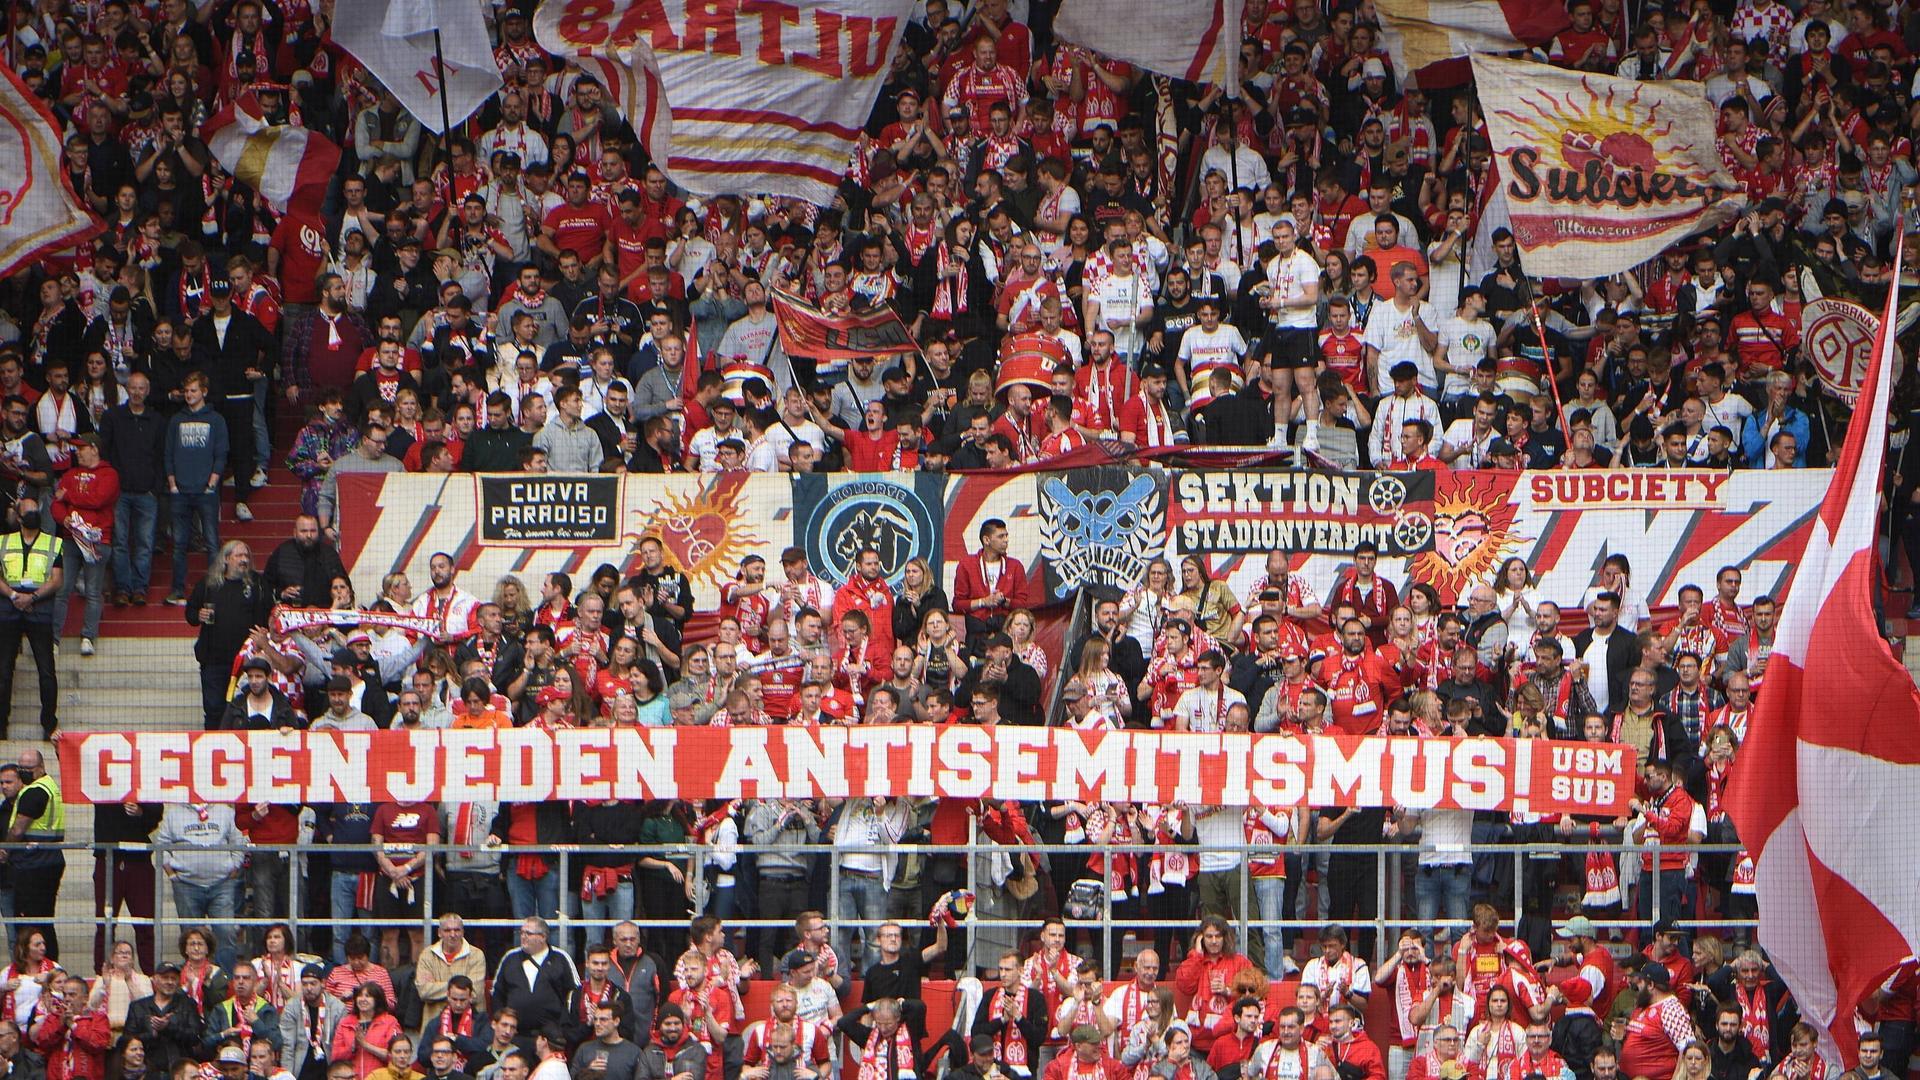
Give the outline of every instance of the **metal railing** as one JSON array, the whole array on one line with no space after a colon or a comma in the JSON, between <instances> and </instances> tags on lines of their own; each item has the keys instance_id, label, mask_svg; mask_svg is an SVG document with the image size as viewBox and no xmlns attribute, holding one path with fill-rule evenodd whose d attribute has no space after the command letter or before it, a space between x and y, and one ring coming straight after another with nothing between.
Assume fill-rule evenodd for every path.
<instances>
[{"instance_id":1,"label":"metal railing","mask_svg":"<svg viewBox=\"0 0 1920 1080\"><path fill-rule=\"evenodd\" d=\"M1527 861L1611 852L1622 867L1643 855L1675 854L1732 856L1743 848L1732 844L1672 845L1617 843L1486 843L1427 848L1416 844L1173 845L1096 843L1024 845L1016 849L978 841L967 844L902 844L734 845L727 849L737 855L773 854L824 859L828 876L825 915L832 928L864 932L897 920L842 913L843 858L852 854L960 856L965 863L964 886L981 896L980 856L1013 853L1036 856L1036 873L1044 869L1044 858L1053 854L1102 855L1111 866L1116 855L1149 857L1179 850L1192 858L1196 885L1203 853L1235 855L1240 911L1230 913L1244 951L1251 931L1316 932L1334 918L1260 918L1248 855L1372 857L1373 917L1344 923L1351 930L1372 928L1376 962L1392 952L1400 929L1464 931L1471 923L1462 919L1419 919L1408 913L1403 886L1409 861L1424 853L1513 862L1508 929L1527 911ZM296 846L223 845L168 849L150 845L67 843L55 845L3 844L0 850L90 852L97 858L133 854L153 857L155 909L151 917L119 914L113 872L95 875L106 895L97 897L107 914L84 918L0 917L9 935L20 925L85 926L89 934L104 925L112 942L122 928L151 926L162 951L168 930L206 922L168 915L171 895L163 856L169 851L271 853L289 858L286 915L221 918L223 928L262 928L284 922L295 928L414 929L414 920L391 917L345 918L302 910L308 857L315 854L370 854L373 845L303 844ZM578 894L568 887L574 862L599 854L686 861L695 887L689 902L693 914L707 911L711 889L702 870L713 846L691 843L660 848L566 844L477 848L444 844L415 847L429 855L421 878L419 929L431 941L441 909L436 900L447 853L484 851L501 859L493 874L510 874L513 855L538 854L553 860L560 899L555 910L539 913L553 924L555 943L568 942L575 931L606 931L623 920L581 918ZM1101 970L1111 975L1117 959L1109 951L1118 931L1142 933L1197 929L1199 914L1173 920L1129 915L1116 919L1110 902L1101 904L1098 918L1066 919L1069 929L1096 932ZM1661 911L1660 889L1652 888L1648 914L1593 920L1602 930L1643 928L1677 913ZM990 918L977 906L965 925L970 932L1000 928L1022 931L1040 926L1042 917ZM791 912L784 918L728 918L729 929L791 929ZM1684 929L1709 928L1749 932L1752 920L1724 919L1674 921ZM636 917L630 920L645 929L685 929L690 915L678 912L672 917ZM468 928L514 928L525 918L476 918L460 912ZM244 865L223 883L234 890L237 911L248 877ZM1070 882L1053 882L1062 903Z\"/></svg>"}]
</instances>

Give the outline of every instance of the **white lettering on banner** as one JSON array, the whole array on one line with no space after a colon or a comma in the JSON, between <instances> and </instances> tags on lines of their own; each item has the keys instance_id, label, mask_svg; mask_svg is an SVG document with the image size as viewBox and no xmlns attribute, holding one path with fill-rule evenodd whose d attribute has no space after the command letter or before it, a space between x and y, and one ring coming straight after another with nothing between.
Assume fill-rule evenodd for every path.
<instances>
[{"instance_id":1,"label":"white lettering on banner","mask_svg":"<svg viewBox=\"0 0 1920 1080\"><path fill-rule=\"evenodd\" d=\"M295 802L484 801L891 797L915 794L967 800L1184 802L1192 805L1363 806L1504 810L1528 804L1536 811L1618 816L1631 785L1634 757L1625 747L1486 738L1420 739L1381 736L1117 732L1093 733L1060 728L877 725L848 727L716 728L519 729L493 730L104 733L62 735L58 748L65 792L77 802Z\"/></svg>"},{"instance_id":2,"label":"white lettering on banner","mask_svg":"<svg viewBox=\"0 0 1920 1080\"><path fill-rule=\"evenodd\" d=\"M1280 512L1344 515L1359 514L1363 495L1361 477L1315 472L1186 472L1178 473L1175 490L1185 512L1214 514Z\"/></svg>"}]
</instances>

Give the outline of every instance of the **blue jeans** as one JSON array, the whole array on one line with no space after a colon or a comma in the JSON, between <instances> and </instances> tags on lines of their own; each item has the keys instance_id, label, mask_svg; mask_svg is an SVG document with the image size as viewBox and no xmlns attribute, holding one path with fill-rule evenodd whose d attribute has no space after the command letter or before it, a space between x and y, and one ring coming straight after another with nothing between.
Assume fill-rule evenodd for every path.
<instances>
[{"instance_id":1,"label":"blue jeans","mask_svg":"<svg viewBox=\"0 0 1920 1080\"><path fill-rule=\"evenodd\" d=\"M1288 917L1285 908L1287 877L1261 876L1250 879L1259 916L1263 920L1282 920ZM1284 977L1287 931L1277 927L1269 926L1264 928L1264 969L1274 981Z\"/></svg>"},{"instance_id":2,"label":"blue jeans","mask_svg":"<svg viewBox=\"0 0 1920 1080\"><path fill-rule=\"evenodd\" d=\"M1414 881L1415 918L1431 935L1437 917L1462 922L1469 917L1471 888L1471 863L1418 867ZM1461 933L1461 928L1452 928L1451 936L1456 937Z\"/></svg>"},{"instance_id":3,"label":"blue jeans","mask_svg":"<svg viewBox=\"0 0 1920 1080\"><path fill-rule=\"evenodd\" d=\"M356 907L355 901L359 878L357 871L332 871L330 881L330 917L336 921L371 915L370 909ZM368 934L367 929L334 925L332 932L332 949L334 964L346 963L345 946L348 938L355 933Z\"/></svg>"},{"instance_id":4,"label":"blue jeans","mask_svg":"<svg viewBox=\"0 0 1920 1080\"><path fill-rule=\"evenodd\" d=\"M1654 921L1653 899L1656 888L1659 895L1658 919L1663 920L1681 920L1689 917L1690 908L1688 882L1685 869L1657 870L1653 875L1643 875L1639 887L1639 915L1650 923ZM1682 931L1684 937L1690 940L1690 932Z\"/></svg>"},{"instance_id":5,"label":"blue jeans","mask_svg":"<svg viewBox=\"0 0 1920 1080\"><path fill-rule=\"evenodd\" d=\"M550 867L547 874L536 880L524 878L508 866L505 875L513 918L522 919L538 916L551 922L557 918L560 898L560 885L557 867ZM633 908L629 898L629 912Z\"/></svg>"},{"instance_id":6,"label":"blue jeans","mask_svg":"<svg viewBox=\"0 0 1920 1080\"><path fill-rule=\"evenodd\" d=\"M240 882L237 876L209 884L196 884L176 877L171 881L176 917L183 923L191 925L205 924L211 928L216 941L215 961L228 970L239 960L238 929L232 921L238 915Z\"/></svg>"},{"instance_id":7,"label":"blue jeans","mask_svg":"<svg viewBox=\"0 0 1920 1080\"><path fill-rule=\"evenodd\" d=\"M866 948L858 957L852 950L853 930L851 923L856 920L872 920L876 922L887 918L887 896L879 875L854 873L842 869L838 881L838 911L832 917L835 937L834 946L846 970L863 972L868 965L867 955L874 951ZM862 944L870 944L877 927L867 927L860 930Z\"/></svg>"},{"instance_id":8,"label":"blue jeans","mask_svg":"<svg viewBox=\"0 0 1920 1080\"><path fill-rule=\"evenodd\" d=\"M82 638L97 639L105 594L105 578L107 566L104 552L100 560L88 564L74 542L68 541L63 544L61 560L63 583L55 601L53 618L56 636L63 634L72 597L76 592L83 598L83 619Z\"/></svg>"},{"instance_id":9,"label":"blue jeans","mask_svg":"<svg viewBox=\"0 0 1920 1080\"><path fill-rule=\"evenodd\" d=\"M604 920L621 921L633 919L636 913L635 884L630 880L620 882L612 892L597 900L578 899L580 919L587 921ZM590 943L610 939L611 927L603 926L583 926L584 940Z\"/></svg>"},{"instance_id":10,"label":"blue jeans","mask_svg":"<svg viewBox=\"0 0 1920 1080\"><path fill-rule=\"evenodd\" d=\"M196 520L208 545L210 562L219 549L219 493L202 491L193 493L183 492L171 496L173 526L172 591L185 596L190 590L187 574L188 550L192 540Z\"/></svg>"},{"instance_id":11,"label":"blue jeans","mask_svg":"<svg viewBox=\"0 0 1920 1080\"><path fill-rule=\"evenodd\" d=\"M113 554L114 588L132 593L144 594L149 587L158 513L158 500L155 494L122 493L119 497L115 510Z\"/></svg>"}]
</instances>

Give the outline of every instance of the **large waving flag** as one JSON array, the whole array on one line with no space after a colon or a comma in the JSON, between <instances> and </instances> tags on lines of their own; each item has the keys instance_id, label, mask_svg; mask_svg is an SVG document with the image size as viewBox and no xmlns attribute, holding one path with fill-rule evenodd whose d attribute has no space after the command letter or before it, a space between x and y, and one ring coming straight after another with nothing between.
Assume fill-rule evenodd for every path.
<instances>
[{"instance_id":1,"label":"large waving flag","mask_svg":"<svg viewBox=\"0 0 1920 1080\"><path fill-rule=\"evenodd\" d=\"M73 191L61 162L61 139L53 115L11 69L0 64L0 159L12 163L7 170L0 170L0 278L45 255L76 243L102 230L103 225Z\"/></svg>"},{"instance_id":2,"label":"large waving flag","mask_svg":"<svg viewBox=\"0 0 1920 1080\"><path fill-rule=\"evenodd\" d=\"M671 108L666 150L654 159L676 184L699 195L744 191L799 197L820 206L830 203L846 173L865 122L883 84L916 0L822 0L804 5L767 5L761 11L703 0L546 0L535 13L535 37L546 50L570 58L615 58L633 73L640 91L621 107L630 115L646 113L650 57L657 63L657 84ZM625 78L599 69L596 77Z\"/></svg>"},{"instance_id":3,"label":"large waving flag","mask_svg":"<svg viewBox=\"0 0 1920 1080\"><path fill-rule=\"evenodd\" d=\"M1571 24L1565 5L1554 0L1376 0L1375 9L1381 21L1383 41L1402 79L1412 77L1417 85L1429 88L1462 84L1470 74L1458 59L1476 53L1507 53L1545 44Z\"/></svg>"},{"instance_id":4,"label":"large waving flag","mask_svg":"<svg viewBox=\"0 0 1920 1080\"><path fill-rule=\"evenodd\" d=\"M275 210L284 213L295 200L316 210L340 161L341 148L323 135L303 127L268 123L252 89L245 90L208 120L203 129L203 139L224 168L236 178L259 192Z\"/></svg>"},{"instance_id":5,"label":"large waving flag","mask_svg":"<svg viewBox=\"0 0 1920 1080\"><path fill-rule=\"evenodd\" d=\"M1920 828L1920 697L1912 678L1882 637L1876 616L1877 534L1890 388L1900 360L1893 340L1903 253L1896 247L1892 281L1874 353L1834 474L1795 576L1780 605L1780 619L1746 743L1737 751L1727 804L1741 838L1756 859L1760 942L1792 992L1805 1019L1826 1032L1821 1042L1829 1058L1854 1061L1854 1012L1894 966L1920 946Z\"/></svg>"},{"instance_id":6,"label":"large waving flag","mask_svg":"<svg viewBox=\"0 0 1920 1080\"><path fill-rule=\"evenodd\" d=\"M468 0L337 0L332 32L336 41L359 60L400 100L410 113L435 132L442 132L442 94L448 124L459 125L503 85L480 6Z\"/></svg>"},{"instance_id":7,"label":"large waving flag","mask_svg":"<svg viewBox=\"0 0 1920 1080\"><path fill-rule=\"evenodd\" d=\"M1238 96L1240 84L1239 57L1244 0L1204 0L1182 3L1165 0L1066 0L1054 20L1055 35L1065 40L1161 74L1189 81L1223 86L1229 96Z\"/></svg>"},{"instance_id":8,"label":"large waving flag","mask_svg":"<svg viewBox=\"0 0 1920 1080\"><path fill-rule=\"evenodd\" d=\"M1592 279L1639 265L1682 239L1722 223L1744 207L1739 183L1728 170L1717 149L1714 106L1695 82L1640 82L1627 78L1573 71L1538 63L1476 55L1470 58L1496 165L1487 195L1491 219L1504 215L1532 274Z\"/></svg>"}]
</instances>

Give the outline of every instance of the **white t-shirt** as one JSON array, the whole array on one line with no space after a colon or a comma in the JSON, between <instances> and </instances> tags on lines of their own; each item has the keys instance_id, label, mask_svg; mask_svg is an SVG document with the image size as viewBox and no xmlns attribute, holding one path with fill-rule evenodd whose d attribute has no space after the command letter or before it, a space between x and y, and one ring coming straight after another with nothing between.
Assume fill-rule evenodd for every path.
<instances>
[{"instance_id":1,"label":"white t-shirt","mask_svg":"<svg viewBox=\"0 0 1920 1080\"><path fill-rule=\"evenodd\" d=\"M1136 273L1123 277L1108 273L1094 288L1092 298L1100 305L1100 323L1112 330L1116 340L1116 348L1129 355L1138 350L1143 340L1136 321L1152 312L1153 290L1143 277Z\"/></svg>"},{"instance_id":2,"label":"white t-shirt","mask_svg":"<svg viewBox=\"0 0 1920 1080\"><path fill-rule=\"evenodd\" d=\"M1221 849L1246 844L1243 807L1198 807L1195 823L1195 838L1201 850L1198 867L1199 871L1205 873L1231 870L1239 866L1241 858L1240 852Z\"/></svg>"},{"instance_id":3,"label":"white t-shirt","mask_svg":"<svg viewBox=\"0 0 1920 1080\"><path fill-rule=\"evenodd\" d=\"M1276 302L1298 302L1304 299L1306 287L1319 283L1321 268L1305 251L1297 249L1289 256L1275 256L1266 266L1266 275ZM1270 315L1274 326L1282 329L1313 329L1317 326L1315 306L1307 305L1293 308L1281 307L1271 310Z\"/></svg>"},{"instance_id":4,"label":"white t-shirt","mask_svg":"<svg viewBox=\"0 0 1920 1080\"><path fill-rule=\"evenodd\" d=\"M1238 328L1223 323L1211 332L1197 325L1187 330L1181 339L1179 357L1186 364L1192 386L1197 389L1204 385L1210 371L1216 368L1225 368L1237 372L1241 359L1249 349Z\"/></svg>"},{"instance_id":5,"label":"white t-shirt","mask_svg":"<svg viewBox=\"0 0 1920 1080\"><path fill-rule=\"evenodd\" d=\"M1440 346L1445 349L1447 363L1452 367L1463 371L1447 374L1441 393L1443 399L1463 395L1469 392L1471 385L1470 371L1480 360L1489 356L1496 335L1491 323L1483 319L1470 321L1462 319L1456 315L1449 315L1442 320L1438 332Z\"/></svg>"},{"instance_id":6,"label":"white t-shirt","mask_svg":"<svg viewBox=\"0 0 1920 1080\"><path fill-rule=\"evenodd\" d=\"M1440 809L1426 811L1421 817L1421 845L1418 864L1423 867L1466 865L1471 863L1472 857L1466 846L1471 842L1473 811Z\"/></svg>"},{"instance_id":7,"label":"white t-shirt","mask_svg":"<svg viewBox=\"0 0 1920 1080\"><path fill-rule=\"evenodd\" d=\"M1593 636L1588 647L1579 658L1586 666L1586 681L1597 711L1602 715L1610 715L1612 703L1609 699L1608 652L1607 644L1612 634L1623 633L1621 627L1617 626L1605 637L1597 634Z\"/></svg>"},{"instance_id":8,"label":"white t-shirt","mask_svg":"<svg viewBox=\"0 0 1920 1080\"><path fill-rule=\"evenodd\" d=\"M1185 691L1177 702L1174 711L1182 723L1182 729L1195 732L1216 733L1224 730L1225 715L1234 704L1246 705L1246 699L1240 692L1224 685L1224 675L1222 683L1215 691L1197 685Z\"/></svg>"},{"instance_id":9,"label":"white t-shirt","mask_svg":"<svg viewBox=\"0 0 1920 1080\"><path fill-rule=\"evenodd\" d=\"M1484 434L1476 438L1471 417L1461 417L1449 425L1439 439L1440 446L1435 448L1436 456L1445 457L1445 453L1463 449L1468 452L1451 460L1453 467L1461 470L1486 467L1488 451L1492 443L1498 436L1498 430L1490 427Z\"/></svg>"},{"instance_id":10,"label":"white t-shirt","mask_svg":"<svg viewBox=\"0 0 1920 1080\"><path fill-rule=\"evenodd\" d=\"M763 439L774 448L779 459L786 460L794 442L798 440L810 443L823 454L827 445L824 431L813 420L805 420L795 424L783 419L769 426Z\"/></svg>"},{"instance_id":11,"label":"white t-shirt","mask_svg":"<svg viewBox=\"0 0 1920 1080\"><path fill-rule=\"evenodd\" d=\"M1419 302L1403 312L1391 298L1375 304L1369 316L1363 342L1379 351L1378 363L1374 373L1375 393L1384 396L1393 392L1390 370L1400 362L1411 362L1417 367L1419 385L1430 393L1438 386L1431 356L1423 346L1414 324L1417 318L1431 329L1439 323L1431 304Z\"/></svg>"}]
</instances>

